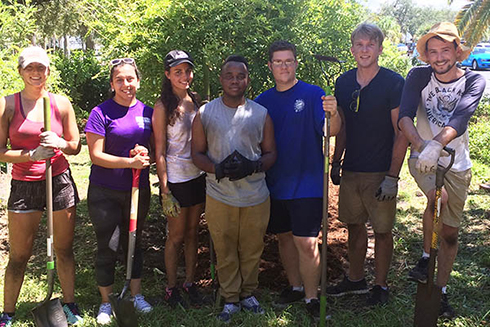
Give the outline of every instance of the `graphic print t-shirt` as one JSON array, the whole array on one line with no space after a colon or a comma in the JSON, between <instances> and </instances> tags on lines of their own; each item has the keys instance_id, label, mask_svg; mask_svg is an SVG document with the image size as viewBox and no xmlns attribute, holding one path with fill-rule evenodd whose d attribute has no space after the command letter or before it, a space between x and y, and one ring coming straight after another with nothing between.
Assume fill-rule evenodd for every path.
<instances>
[{"instance_id":1,"label":"graphic print t-shirt","mask_svg":"<svg viewBox=\"0 0 490 327\"><path fill-rule=\"evenodd\" d=\"M456 171L462 171L472 168L469 153L469 138L467 128L470 117L476 109L485 88L485 78L467 69L463 76L453 81L445 83L438 80L430 66L414 67L408 74L403 93L399 118L408 117L412 119L417 115L417 129L421 137L426 140L430 140L442 131L445 126L450 126L457 131L457 137L447 145L456 151L455 161L451 170ZM445 166L449 164L450 157L440 157L439 164ZM418 156L418 153L412 150L412 156Z\"/></svg>"}]
</instances>

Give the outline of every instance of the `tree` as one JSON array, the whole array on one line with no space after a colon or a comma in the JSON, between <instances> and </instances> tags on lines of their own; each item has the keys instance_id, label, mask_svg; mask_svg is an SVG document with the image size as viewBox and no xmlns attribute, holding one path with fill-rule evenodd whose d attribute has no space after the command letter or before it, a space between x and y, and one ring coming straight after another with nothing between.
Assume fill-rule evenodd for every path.
<instances>
[{"instance_id":1,"label":"tree","mask_svg":"<svg viewBox=\"0 0 490 327\"><path fill-rule=\"evenodd\" d=\"M490 0L467 0L470 2L464 6L457 15L455 19L455 24L465 40L467 45L471 47L475 46L482 38L486 34L488 38L489 33L490 17ZM452 0L448 1L452 4Z\"/></svg>"}]
</instances>

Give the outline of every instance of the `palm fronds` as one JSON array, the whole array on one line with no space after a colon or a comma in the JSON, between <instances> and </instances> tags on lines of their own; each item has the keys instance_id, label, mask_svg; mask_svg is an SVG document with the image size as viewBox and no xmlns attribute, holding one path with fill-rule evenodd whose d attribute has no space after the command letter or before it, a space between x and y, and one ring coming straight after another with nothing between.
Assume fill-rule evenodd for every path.
<instances>
[{"instance_id":1,"label":"palm fronds","mask_svg":"<svg viewBox=\"0 0 490 327\"><path fill-rule=\"evenodd\" d=\"M465 39L466 43L465 45L472 48L479 42L488 29L490 22L490 0L469 0L469 3L464 6L457 15L454 22L463 38Z\"/></svg>"}]
</instances>

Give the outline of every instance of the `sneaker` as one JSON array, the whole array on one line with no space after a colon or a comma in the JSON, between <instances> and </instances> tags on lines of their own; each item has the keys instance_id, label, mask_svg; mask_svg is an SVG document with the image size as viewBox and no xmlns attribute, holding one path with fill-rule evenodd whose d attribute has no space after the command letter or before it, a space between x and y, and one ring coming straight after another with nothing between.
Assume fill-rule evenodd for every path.
<instances>
[{"instance_id":1,"label":"sneaker","mask_svg":"<svg viewBox=\"0 0 490 327\"><path fill-rule=\"evenodd\" d=\"M449 303L447 294L442 294L441 297L441 305L440 309L439 314L440 317L448 319L452 319L454 318L456 314L454 309L451 307Z\"/></svg>"},{"instance_id":2,"label":"sneaker","mask_svg":"<svg viewBox=\"0 0 490 327\"><path fill-rule=\"evenodd\" d=\"M240 303L225 303L222 312L218 314L217 319L225 323L229 323L233 314L240 312L241 308L241 307Z\"/></svg>"},{"instance_id":3,"label":"sneaker","mask_svg":"<svg viewBox=\"0 0 490 327\"><path fill-rule=\"evenodd\" d=\"M192 306L199 307L203 305L204 303L204 299L203 297L198 290L198 289L195 283L193 283L189 286L183 285L183 289L184 291L187 295L189 302Z\"/></svg>"},{"instance_id":4,"label":"sneaker","mask_svg":"<svg viewBox=\"0 0 490 327\"><path fill-rule=\"evenodd\" d=\"M166 288L165 293L166 291L165 298L165 299L169 305L173 308L175 308L180 305L181 307L186 308L187 308L187 304L186 303L180 294L180 293L177 287L172 287L174 288Z\"/></svg>"},{"instance_id":5,"label":"sneaker","mask_svg":"<svg viewBox=\"0 0 490 327\"><path fill-rule=\"evenodd\" d=\"M261 307L258 301L255 297L256 296L251 295L241 300L240 303L243 309L256 314L264 314L265 310Z\"/></svg>"},{"instance_id":6,"label":"sneaker","mask_svg":"<svg viewBox=\"0 0 490 327\"><path fill-rule=\"evenodd\" d=\"M138 294L134 296L134 306L137 312L142 313L148 313L152 311L154 309L153 308L150 303L148 303L145 299L143 295L139 294Z\"/></svg>"},{"instance_id":7,"label":"sneaker","mask_svg":"<svg viewBox=\"0 0 490 327\"><path fill-rule=\"evenodd\" d=\"M0 327L10 327L12 326L12 322L13 318L7 314L5 313L3 313L0 317Z\"/></svg>"},{"instance_id":8,"label":"sneaker","mask_svg":"<svg viewBox=\"0 0 490 327\"><path fill-rule=\"evenodd\" d=\"M385 305L388 303L389 295L389 289L385 290L379 285L375 285L370 291L369 297L368 297L367 301L367 305L371 306L380 305Z\"/></svg>"},{"instance_id":9,"label":"sneaker","mask_svg":"<svg viewBox=\"0 0 490 327\"><path fill-rule=\"evenodd\" d=\"M409 271L408 276L409 280L425 284L426 282L427 284L428 274L428 270L429 258L426 258L422 257L413 269Z\"/></svg>"},{"instance_id":10,"label":"sneaker","mask_svg":"<svg viewBox=\"0 0 490 327\"><path fill-rule=\"evenodd\" d=\"M369 292L365 278L359 281L354 282L349 280L345 275L343 281L334 286L328 287L326 290L327 295L331 296L338 297L349 294L364 294Z\"/></svg>"},{"instance_id":11,"label":"sneaker","mask_svg":"<svg viewBox=\"0 0 490 327\"><path fill-rule=\"evenodd\" d=\"M97 317L97 323L101 325L106 325L111 323L112 317L112 309L111 305L108 301L107 303L103 303L100 305Z\"/></svg>"},{"instance_id":12,"label":"sneaker","mask_svg":"<svg viewBox=\"0 0 490 327\"><path fill-rule=\"evenodd\" d=\"M308 303L306 303L306 309L309 315L317 322L320 320L320 302L319 300L315 298L316 299L310 299L312 300ZM325 318L327 320L331 319L331 315L329 315L327 314Z\"/></svg>"},{"instance_id":13,"label":"sneaker","mask_svg":"<svg viewBox=\"0 0 490 327\"><path fill-rule=\"evenodd\" d=\"M282 291L279 296L273 304L274 306L279 307L283 307L296 302L299 302L304 299L305 295L304 291L293 290L293 286L289 286Z\"/></svg>"},{"instance_id":14,"label":"sneaker","mask_svg":"<svg viewBox=\"0 0 490 327\"><path fill-rule=\"evenodd\" d=\"M62 307L67 319L68 324L71 325L75 325L82 324L83 322L80 311L76 303L65 303Z\"/></svg>"}]
</instances>

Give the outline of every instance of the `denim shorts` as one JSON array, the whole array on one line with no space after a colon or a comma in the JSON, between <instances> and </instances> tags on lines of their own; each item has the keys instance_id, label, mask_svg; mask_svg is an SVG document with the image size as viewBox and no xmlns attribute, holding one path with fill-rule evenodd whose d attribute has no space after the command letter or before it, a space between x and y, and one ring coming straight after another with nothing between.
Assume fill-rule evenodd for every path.
<instances>
[{"instance_id":1,"label":"denim shorts","mask_svg":"<svg viewBox=\"0 0 490 327\"><path fill-rule=\"evenodd\" d=\"M27 213L37 211L44 211L46 208L46 181L26 181L12 180L10 194L8 202L8 210L17 213ZM65 172L53 177L52 181L53 189L53 211L57 211L67 209L74 206L80 202L77 189L69 168Z\"/></svg>"}]
</instances>

